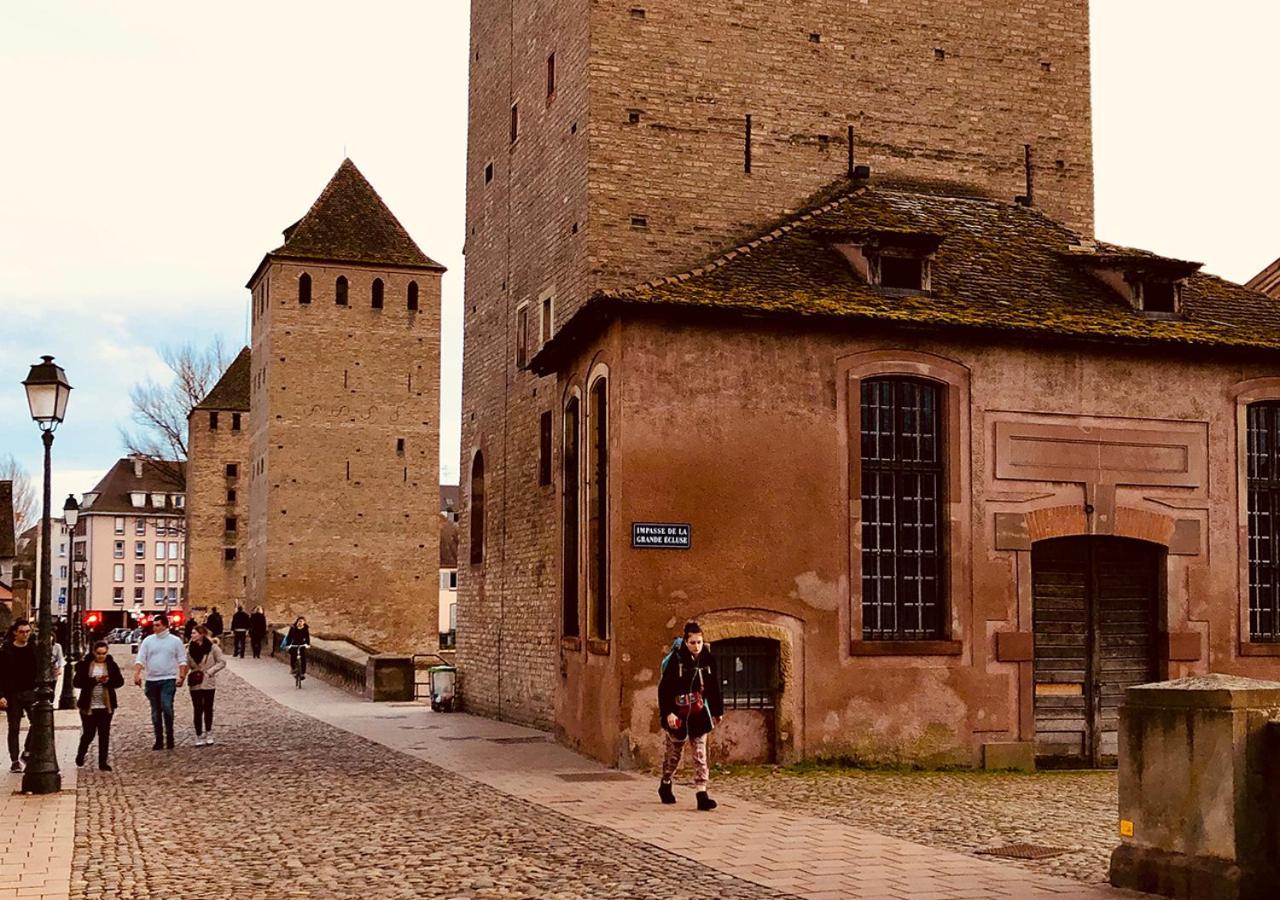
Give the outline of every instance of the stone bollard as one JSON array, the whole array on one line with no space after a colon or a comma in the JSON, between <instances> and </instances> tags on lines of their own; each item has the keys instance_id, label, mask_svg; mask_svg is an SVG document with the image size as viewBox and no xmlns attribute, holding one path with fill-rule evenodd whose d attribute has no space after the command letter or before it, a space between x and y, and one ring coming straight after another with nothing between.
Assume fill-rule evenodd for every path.
<instances>
[{"instance_id":1,"label":"stone bollard","mask_svg":"<svg viewBox=\"0 0 1280 900\"><path fill-rule=\"evenodd\" d=\"M1119 779L1120 846L1112 853L1110 875L1112 885L1187 900L1250 900L1276 897L1280 878L1280 842L1276 823L1280 821L1280 768L1276 759L1280 729L1272 723L1280 716L1280 683L1223 675L1204 675L1128 689L1120 715Z\"/></svg>"},{"instance_id":2,"label":"stone bollard","mask_svg":"<svg viewBox=\"0 0 1280 900\"><path fill-rule=\"evenodd\" d=\"M376 702L401 701L411 701L415 699L415 675L413 658L388 654L374 654L367 659L365 697Z\"/></svg>"}]
</instances>

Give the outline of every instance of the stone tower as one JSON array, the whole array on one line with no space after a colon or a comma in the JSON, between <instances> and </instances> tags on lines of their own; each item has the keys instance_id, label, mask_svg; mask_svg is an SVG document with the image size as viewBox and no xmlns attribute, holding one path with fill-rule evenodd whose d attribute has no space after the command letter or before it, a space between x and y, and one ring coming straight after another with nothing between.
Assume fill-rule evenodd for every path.
<instances>
[{"instance_id":1,"label":"stone tower","mask_svg":"<svg viewBox=\"0 0 1280 900\"><path fill-rule=\"evenodd\" d=\"M307 615L312 632L346 634L384 651L408 652L435 647L438 592L440 286L444 268L424 255L352 162L346 159L304 218L286 230L284 245L266 255L247 285L252 294L252 360L248 470L238 477L249 497L248 604L262 604L273 623Z\"/></svg>"},{"instance_id":2,"label":"stone tower","mask_svg":"<svg viewBox=\"0 0 1280 900\"><path fill-rule=\"evenodd\" d=\"M710 0L636 0L626 3L583 0L473 0L468 163L466 314L461 475L464 497L461 531L458 643L466 702L475 710L545 727L554 721L559 671L556 532L560 506L537 456L550 450L543 414L561 406L553 379L539 379L519 365L595 292L685 270L785 215L865 163L878 175L954 180L1004 199L1030 194L1029 202L1080 231L1093 231L1088 0L887 0L724 3ZM483 523L472 525L470 481L483 490Z\"/></svg>"},{"instance_id":3,"label":"stone tower","mask_svg":"<svg viewBox=\"0 0 1280 900\"><path fill-rule=\"evenodd\" d=\"M245 547L248 525L249 495L240 489L242 475L247 477L250 407L251 352L244 347L205 398L193 410L188 418L188 449L186 511L187 586L184 595L189 609L206 610L216 606L227 612L246 600Z\"/></svg>"}]
</instances>

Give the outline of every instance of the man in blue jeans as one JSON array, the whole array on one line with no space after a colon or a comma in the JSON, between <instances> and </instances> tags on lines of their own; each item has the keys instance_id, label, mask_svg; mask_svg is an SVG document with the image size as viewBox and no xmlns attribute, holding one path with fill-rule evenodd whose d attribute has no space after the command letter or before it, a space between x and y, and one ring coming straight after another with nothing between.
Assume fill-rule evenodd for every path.
<instances>
[{"instance_id":1,"label":"man in blue jeans","mask_svg":"<svg viewBox=\"0 0 1280 900\"><path fill-rule=\"evenodd\" d=\"M182 640L169 631L167 617L160 613L152 620L153 634L143 640L137 654L134 675L134 685L142 685L145 671L145 694L150 704L155 740L152 750L174 749L174 698L176 689L182 686L187 673L187 652Z\"/></svg>"}]
</instances>

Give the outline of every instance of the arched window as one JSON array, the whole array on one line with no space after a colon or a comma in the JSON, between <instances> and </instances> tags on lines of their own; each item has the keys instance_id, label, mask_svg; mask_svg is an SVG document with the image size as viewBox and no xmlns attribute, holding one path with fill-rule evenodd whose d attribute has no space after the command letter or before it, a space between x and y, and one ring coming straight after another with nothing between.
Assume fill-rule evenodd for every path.
<instances>
[{"instance_id":1,"label":"arched window","mask_svg":"<svg viewBox=\"0 0 1280 900\"><path fill-rule=\"evenodd\" d=\"M588 441L589 459L588 588L590 596L590 636L598 640L609 639L611 606L609 578L608 509L609 476L608 439L608 378L600 377L592 384L589 396L589 427Z\"/></svg>"},{"instance_id":2,"label":"arched window","mask_svg":"<svg viewBox=\"0 0 1280 900\"><path fill-rule=\"evenodd\" d=\"M418 311L419 307L419 289L416 281L411 281L408 286L407 293L407 307L409 311Z\"/></svg>"},{"instance_id":3,"label":"arched window","mask_svg":"<svg viewBox=\"0 0 1280 900\"><path fill-rule=\"evenodd\" d=\"M299 277L298 286L298 300L299 304L310 304L312 297L312 282L309 274L304 273Z\"/></svg>"},{"instance_id":4,"label":"arched window","mask_svg":"<svg viewBox=\"0 0 1280 900\"><path fill-rule=\"evenodd\" d=\"M580 400L575 395L566 404L563 421L563 452L562 456L563 506L562 556L563 560L562 595L562 618L563 636L577 638L580 634L579 594L580 500Z\"/></svg>"},{"instance_id":5,"label":"arched window","mask_svg":"<svg viewBox=\"0 0 1280 900\"><path fill-rule=\"evenodd\" d=\"M473 461L470 488L470 561L472 565L483 564L485 551L484 542L485 536L484 505L484 464L482 452L477 452Z\"/></svg>"},{"instance_id":6,"label":"arched window","mask_svg":"<svg viewBox=\"0 0 1280 900\"><path fill-rule=\"evenodd\" d=\"M1280 512L1280 431L1280 402L1269 401L1249 405L1247 409L1247 504L1249 583L1249 630L1251 643L1280 643Z\"/></svg>"},{"instance_id":7,"label":"arched window","mask_svg":"<svg viewBox=\"0 0 1280 900\"><path fill-rule=\"evenodd\" d=\"M348 306L348 279L344 276L340 276L336 279L335 290L335 294L336 304L340 306Z\"/></svg>"},{"instance_id":8,"label":"arched window","mask_svg":"<svg viewBox=\"0 0 1280 900\"><path fill-rule=\"evenodd\" d=\"M371 306L375 309L382 309L384 298L384 284L381 278L375 278L372 284L371 295Z\"/></svg>"},{"instance_id":9,"label":"arched window","mask_svg":"<svg viewBox=\"0 0 1280 900\"><path fill-rule=\"evenodd\" d=\"M903 377L867 379L861 382L861 499L863 640L930 640L946 638L944 579L946 563L942 513L945 482L942 387L933 382Z\"/></svg>"}]
</instances>

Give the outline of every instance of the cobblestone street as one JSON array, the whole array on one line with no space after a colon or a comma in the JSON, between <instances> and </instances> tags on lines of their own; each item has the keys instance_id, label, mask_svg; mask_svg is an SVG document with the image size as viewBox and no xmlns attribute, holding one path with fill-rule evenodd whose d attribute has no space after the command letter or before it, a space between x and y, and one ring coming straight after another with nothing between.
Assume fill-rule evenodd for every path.
<instances>
[{"instance_id":1,"label":"cobblestone street","mask_svg":"<svg viewBox=\"0 0 1280 900\"><path fill-rule=\"evenodd\" d=\"M968 853L1021 843L1069 850L1065 854L1041 860L1014 860L1029 869L1064 876L1091 883L1106 883L1110 853L1116 847L1117 785L1115 772L1048 772L1031 775L972 772L904 772L814 769L794 772L744 768L717 778L722 789L767 805L790 809L898 836L919 843Z\"/></svg>"},{"instance_id":2,"label":"cobblestone street","mask_svg":"<svg viewBox=\"0 0 1280 900\"><path fill-rule=\"evenodd\" d=\"M179 691L177 726L179 745L173 752L154 752L146 703L139 689L126 688L114 730L114 774L81 769L72 898L431 897L775 897L774 893L610 832L595 828L402 755L278 705L230 673L223 674L217 693L216 745L194 748L188 690Z\"/></svg>"}]
</instances>

